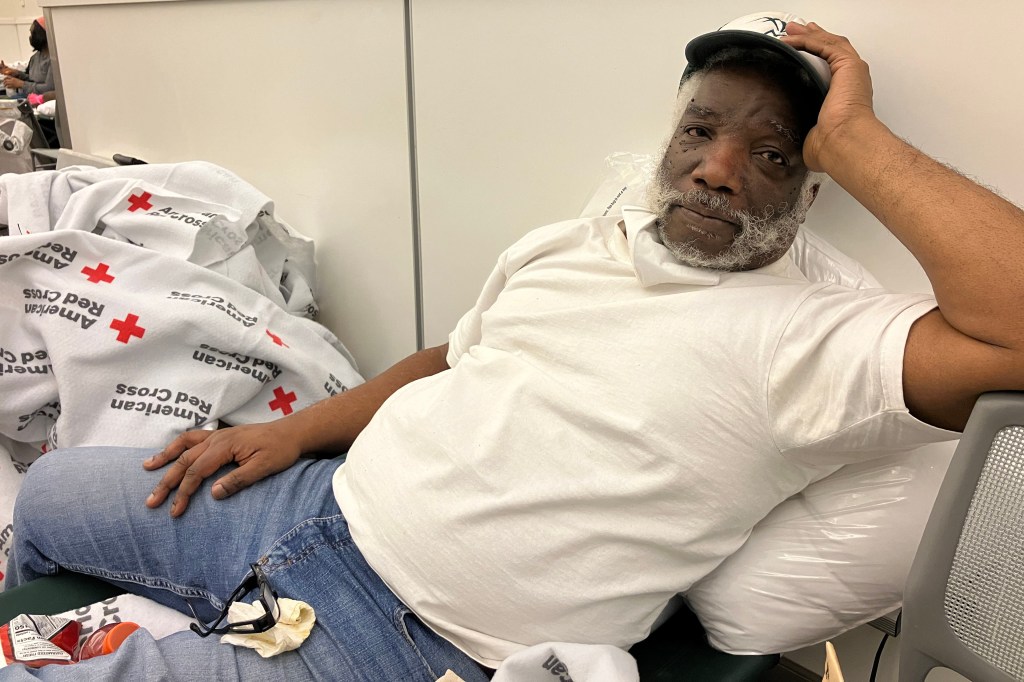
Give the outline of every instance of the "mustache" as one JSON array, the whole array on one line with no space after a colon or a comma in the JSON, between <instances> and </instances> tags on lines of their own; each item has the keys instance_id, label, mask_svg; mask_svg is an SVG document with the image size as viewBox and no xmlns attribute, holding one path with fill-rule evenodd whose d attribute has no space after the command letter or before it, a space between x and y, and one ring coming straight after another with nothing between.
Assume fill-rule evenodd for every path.
<instances>
[{"instance_id":1,"label":"mustache","mask_svg":"<svg viewBox=\"0 0 1024 682\"><path fill-rule=\"evenodd\" d=\"M700 206L714 214L737 224L741 229L759 225L771 220L775 217L786 215L790 207L785 203L779 206L767 205L759 212L735 209L731 205L729 200L725 195L717 194L698 188L692 188L684 192L675 189L665 184L658 188L657 197L659 205L659 214L666 215L673 205L680 204L687 207Z\"/></svg>"},{"instance_id":2,"label":"mustache","mask_svg":"<svg viewBox=\"0 0 1024 682\"><path fill-rule=\"evenodd\" d=\"M698 206L705 208L717 215L734 222L741 223L754 217L749 212L733 209L729 201L725 196L718 194L713 194L705 190L694 188L684 192L666 187L661 197L664 206L669 207L677 204L689 207Z\"/></svg>"}]
</instances>

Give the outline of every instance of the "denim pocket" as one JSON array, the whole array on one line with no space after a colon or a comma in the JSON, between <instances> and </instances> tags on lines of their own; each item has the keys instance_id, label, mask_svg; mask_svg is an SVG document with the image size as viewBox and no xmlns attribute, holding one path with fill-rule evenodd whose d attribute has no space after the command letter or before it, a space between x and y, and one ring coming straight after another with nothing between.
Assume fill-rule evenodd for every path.
<instances>
[{"instance_id":1,"label":"denim pocket","mask_svg":"<svg viewBox=\"0 0 1024 682\"><path fill-rule=\"evenodd\" d=\"M299 523L275 541L259 560L268 576L278 571L303 562L320 548L326 546L339 550L344 550L353 544L346 520L341 513L327 517L316 517L307 519Z\"/></svg>"},{"instance_id":2,"label":"denim pocket","mask_svg":"<svg viewBox=\"0 0 1024 682\"><path fill-rule=\"evenodd\" d=\"M428 645L433 642L436 635L424 625L417 616L403 604L399 604L394 610L392 616L394 624L421 662L430 680L436 680L440 677L432 668L419 644L416 640Z\"/></svg>"}]
</instances>

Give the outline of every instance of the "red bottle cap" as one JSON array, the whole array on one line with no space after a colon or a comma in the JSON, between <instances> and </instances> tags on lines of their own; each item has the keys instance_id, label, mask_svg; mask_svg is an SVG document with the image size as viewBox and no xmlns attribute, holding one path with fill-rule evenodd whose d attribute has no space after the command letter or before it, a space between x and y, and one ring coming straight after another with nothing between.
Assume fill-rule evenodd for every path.
<instances>
[{"instance_id":1,"label":"red bottle cap","mask_svg":"<svg viewBox=\"0 0 1024 682\"><path fill-rule=\"evenodd\" d=\"M102 644L102 653L107 654L111 653L119 647L127 637L139 628L138 624L131 622L122 622L117 624L109 630Z\"/></svg>"}]
</instances>

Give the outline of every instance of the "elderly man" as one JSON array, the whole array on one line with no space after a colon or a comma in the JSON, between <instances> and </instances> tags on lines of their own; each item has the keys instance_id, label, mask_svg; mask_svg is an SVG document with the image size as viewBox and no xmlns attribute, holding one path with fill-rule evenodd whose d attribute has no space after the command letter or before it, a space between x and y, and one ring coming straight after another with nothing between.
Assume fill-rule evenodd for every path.
<instances>
[{"instance_id":1,"label":"elderly man","mask_svg":"<svg viewBox=\"0 0 1024 682\"><path fill-rule=\"evenodd\" d=\"M19 503L11 585L67 569L96 575L180 609L190 597L210 629L219 630L218 613L250 563L256 564L250 582L315 606L318 624L301 648L269 660L186 633L155 641L139 632L111 656L47 673L131 678L132 665L170 675L223 679L435 679L449 668L471 681L532 643L556 641L629 645L644 637L664 605L741 545L755 523L775 505L848 460L956 436L982 391L1024 388L1024 313L1021 309L1024 218L1020 210L900 141L874 116L868 68L847 40L814 25L784 24L764 33L747 18L738 27L699 37L689 47L676 125L645 208L626 208L623 216L561 223L534 231L503 254L474 308L463 317L445 346L420 351L365 385L272 423L185 434L157 454L104 449L44 455L32 468ZM874 213L918 257L934 284L935 298L807 282L784 255L818 188L825 172ZM347 461L301 458L348 451ZM125 473L130 456L145 462Z\"/></svg>"}]
</instances>

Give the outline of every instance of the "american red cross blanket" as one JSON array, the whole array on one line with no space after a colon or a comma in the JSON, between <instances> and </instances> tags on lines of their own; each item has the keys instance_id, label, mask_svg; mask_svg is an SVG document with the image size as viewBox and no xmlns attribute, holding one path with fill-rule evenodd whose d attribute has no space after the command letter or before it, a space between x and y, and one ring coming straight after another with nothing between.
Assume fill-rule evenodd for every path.
<instances>
[{"instance_id":1,"label":"american red cross blanket","mask_svg":"<svg viewBox=\"0 0 1024 682\"><path fill-rule=\"evenodd\" d=\"M363 382L350 356L333 334L305 316L315 311L312 243L273 217L273 203L253 187L224 170L204 162L0 176L0 222L10 226L11 235L0 239L0 441L23 466L47 449L88 445L163 446L181 431L218 425L270 421ZM5 509L0 509L0 572L7 547Z\"/></svg>"},{"instance_id":2,"label":"american red cross blanket","mask_svg":"<svg viewBox=\"0 0 1024 682\"><path fill-rule=\"evenodd\" d=\"M269 299L224 276L166 254L83 231L63 230L0 239L0 273L5 291L0 312L0 433L18 442L46 441L48 448L93 445L162 446L179 432L217 422L242 423L269 421L362 382L332 334L310 319L290 314Z\"/></svg>"}]
</instances>

